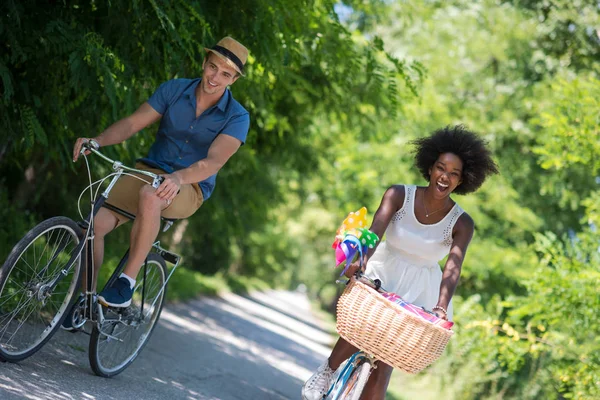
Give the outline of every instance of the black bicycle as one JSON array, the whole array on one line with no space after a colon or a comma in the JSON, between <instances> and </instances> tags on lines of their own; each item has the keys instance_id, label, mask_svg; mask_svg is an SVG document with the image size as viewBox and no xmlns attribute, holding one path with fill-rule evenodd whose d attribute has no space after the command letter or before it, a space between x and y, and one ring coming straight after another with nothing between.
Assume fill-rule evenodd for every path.
<instances>
[{"instance_id":1,"label":"black bicycle","mask_svg":"<svg viewBox=\"0 0 600 400\"><path fill-rule=\"evenodd\" d=\"M116 181L126 174L146 181L157 188L162 181L162 177L149 172L128 167L103 155L91 144L85 144L82 153L86 163L90 184L79 197L79 204L84 193L89 189L91 210L87 217L77 224L70 218L61 216L48 219L31 229L14 247L0 270L0 360L18 362L34 354L54 335L73 306L72 323L74 328L84 330L84 325L91 325L89 359L92 370L99 376L111 377L125 370L135 359L148 341L159 318L164 304L167 282L181 260L180 256L161 247L158 241L154 244L138 276L131 305L126 308L114 308L102 306L97 300L93 279L86 279L86 291L84 297L79 297L82 275L82 268L86 268L87 277L94 277L93 253L94 231L93 219L103 205L133 220L134 215L105 203ZM112 164L113 172L93 183L85 149ZM125 266L129 254L128 250L107 282L106 288L118 278ZM164 233L175 220L162 218ZM110 178L110 182L102 193L98 195L103 183ZM168 276L166 261L174 265ZM149 178L149 182L138 175Z\"/></svg>"}]
</instances>

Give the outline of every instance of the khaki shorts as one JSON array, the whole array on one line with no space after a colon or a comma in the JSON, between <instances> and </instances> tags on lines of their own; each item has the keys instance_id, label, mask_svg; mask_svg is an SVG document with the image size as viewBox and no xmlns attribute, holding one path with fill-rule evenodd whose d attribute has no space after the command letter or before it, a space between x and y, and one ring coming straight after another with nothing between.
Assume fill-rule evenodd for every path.
<instances>
[{"instance_id":1,"label":"khaki shorts","mask_svg":"<svg viewBox=\"0 0 600 400\"><path fill-rule=\"evenodd\" d=\"M180 191L169 205L162 211L161 216L166 218L175 219L181 219L189 217L196 212L203 202L203 196L198 183L180 185ZM141 189L146 183L138 179L131 176L122 176L117 182L111 191L106 202L111 205L119 208L135 215L137 214L139 199L139 193ZM151 167L141 162L137 162L134 168L151 172L157 174L167 174L163 170ZM111 210L109 210L118 220L118 226L130 220L127 217ZM150 184L152 183L151 178L143 175L135 174L143 179Z\"/></svg>"}]
</instances>

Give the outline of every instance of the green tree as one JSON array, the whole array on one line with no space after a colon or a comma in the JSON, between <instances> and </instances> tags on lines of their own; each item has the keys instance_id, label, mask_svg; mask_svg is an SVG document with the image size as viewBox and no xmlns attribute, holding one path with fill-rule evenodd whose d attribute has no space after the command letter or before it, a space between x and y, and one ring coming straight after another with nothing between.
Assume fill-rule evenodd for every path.
<instances>
[{"instance_id":1,"label":"green tree","mask_svg":"<svg viewBox=\"0 0 600 400\"><path fill-rule=\"evenodd\" d=\"M422 71L392 57L382 49L382 42L348 30L339 20L332 1L313 0L290 2L278 0L229 2L195 1L74 2L52 3L31 0L20 2L7 1L1 5L0 35L1 39L0 76L2 82L1 127L5 135L0 148L0 190L9 194L6 200L23 213L33 213L38 219L62 213L75 217L73 205L80 188L85 187L82 165L71 165L70 154L73 141L77 136L93 136L117 119L126 116L147 99L161 82L176 77L200 76L205 47L230 34L249 47L248 75L232 88L237 99L250 111L252 122L248 143L222 171L214 197L178 232L187 231L179 245L189 267L207 272L224 271L237 264L236 272L251 274L269 266L249 254L257 247L269 253L276 243L253 240L253 232L270 232L270 212L284 201L291 188L285 183L295 176L302 180L319 172L317 168L324 149L314 144L337 140L332 125L364 132L364 138L378 120L394 117L400 97L413 91ZM105 149L108 155L130 163L148 148L156 128L149 128L123 145ZM19 230L4 226L5 236L19 238L24 224L17 224ZM94 161L95 173L107 169ZM7 241L0 254L6 254L11 244Z\"/></svg>"}]
</instances>

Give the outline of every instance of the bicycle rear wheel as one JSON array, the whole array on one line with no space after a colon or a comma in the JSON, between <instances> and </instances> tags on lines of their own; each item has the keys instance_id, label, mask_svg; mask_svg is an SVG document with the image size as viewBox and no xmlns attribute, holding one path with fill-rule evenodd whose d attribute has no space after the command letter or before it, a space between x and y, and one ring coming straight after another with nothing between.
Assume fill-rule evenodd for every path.
<instances>
[{"instance_id":1,"label":"bicycle rear wheel","mask_svg":"<svg viewBox=\"0 0 600 400\"><path fill-rule=\"evenodd\" d=\"M81 255L83 232L73 220L65 217L54 217L40 223L27 233L16 245L0 270L0 360L16 362L31 356L47 342L59 327L76 296L73 296L79 288L81 276Z\"/></svg>"},{"instance_id":2,"label":"bicycle rear wheel","mask_svg":"<svg viewBox=\"0 0 600 400\"><path fill-rule=\"evenodd\" d=\"M90 340L89 359L92 370L99 376L110 377L118 374L127 368L135 359L148 341L155 327L161 312L165 298L167 269L164 259L156 253L150 253L147 259L147 266L142 268L138 277L131 305L124 309L117 312L114 308L106 309L105 322L100 326L96 325L93 329ZM114 274L120 274L126 262L128 257L124 257Z\"/></svg>"},{"instance_id":3,"label":"bicycle rear wheel","mask_svg":"<svg viewBox=\"0 0 600 400\"><path fill-rule=\"evenodd\" d=\"M361 361L357 367L353 368L346 374L350 375L345 380L340 378L340 382L336 386L328 398L328 399L345 400L359 400L365 386L371 373L371 364L366 361Z\"/></svg>"}]
</instances>

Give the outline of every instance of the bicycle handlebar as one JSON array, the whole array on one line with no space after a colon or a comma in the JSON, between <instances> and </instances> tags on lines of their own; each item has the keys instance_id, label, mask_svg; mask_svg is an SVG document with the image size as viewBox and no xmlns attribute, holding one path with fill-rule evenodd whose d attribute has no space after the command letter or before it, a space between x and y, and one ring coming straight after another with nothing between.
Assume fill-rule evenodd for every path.
<instances>
[{"instance_id":1,"label":"bicycle handlebar","mask_svg":"<svg viewBox=\"0 0 600 400\"><path fill-rule=\"evenodd\" d=\"M123 170L133 172L147 176L153 179L152 186L158 188L163 181L164 181L164 177L161 176L148 171L138 169L129 167L125 165L119 161L113 160L103 154L99 151L99 147L95 141L93 142L89 141L82 144L81 155L87 150L99 156L106 161L112 164L112 167L114 171Z\"/></svg>"},{"instance_id":2,"label":"bicycle handlebar","mask_svg":"<svg viewBox=\"0 0 600 400\"><path fill-rule=\"evenodd\" d=\"M365 276L362 272L358 271L354 274L353 278L371 287L377 291L381 293L385 293L387 292L382 286L382 282L378 279L373 280L370 278L366 276Z\"/></svg>"}]
</instances>

